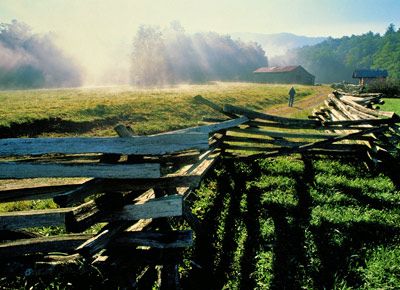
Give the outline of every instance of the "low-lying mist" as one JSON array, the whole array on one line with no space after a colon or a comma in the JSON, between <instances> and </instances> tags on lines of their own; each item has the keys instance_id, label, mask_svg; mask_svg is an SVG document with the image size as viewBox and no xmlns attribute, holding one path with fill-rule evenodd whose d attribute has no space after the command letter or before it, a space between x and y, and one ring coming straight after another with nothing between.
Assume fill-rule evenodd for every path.
<instances>
[{"instance_id":1,"label":"low-lying mist","mask_svg":"<svg viewBox=\"0 0 400 290\"><path fill-rule=\"evenodd\" d=\"M65 56L61 50L54 45L52 35L48 34L44 35L37 34L33 34L30 27L23 23L14 20L10 23L0 23L0 89L37 88L60 87L71 87L80 86L82 77L79 66L72 60Z\"/></svg>"},{"instance_id":2,"label":"low-lying mist","mask_svg":"<svg viewBox=\"0 0 400 290\"><path fill-rule=\"evenodd\" d=\"M122 47L117 44L108 48L90 42L86 44L80 43L81 46L93 47L92 55L79 54L72 43L57 42L54 34L34 34L27 24L14 20L10 23L0 23L0 89L17 89L89 86L118 85L125 84L130 81L131 85L142 87L187 83L202 83L210 81L251 81L253 77L252 71L269 63L262 47L255 42L245 42L233 39L228 35L222 35L212 32L188 34L178 22L173 22L166 28L147 25L140 26L135 34L132 30L133 43L128 46L129 38ZM69 52L75 51L75 60L65 55ZM80 66L76 63L79 58Z\"/></svg>"}]
</instances>

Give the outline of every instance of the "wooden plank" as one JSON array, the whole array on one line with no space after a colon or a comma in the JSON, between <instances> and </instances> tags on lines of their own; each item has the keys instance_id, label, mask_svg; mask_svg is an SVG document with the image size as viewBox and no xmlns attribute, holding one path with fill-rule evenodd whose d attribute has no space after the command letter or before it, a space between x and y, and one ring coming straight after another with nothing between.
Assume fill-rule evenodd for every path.
<instances>
[{"instance_id":1,"label":"wooden plank","mask_svg":"<svg viewBox=\"0 0 400 290\"><path fill-rule=\"evenodd\" d=\"M71 252L78 246L93 236L89 234L81 234L77 235L71 234L71 235L43 237L13 241L0 244L0 257L4 258L8 258L22 256L28 254L39 253L62 252L64 253Z\"/></svg>"},{"instance_id":2,"label":"wooden plank","mask_svg":"<svg viewBox=\"0 0 400 290\"><path fill-rule=\"evenodd\" d=\"M250 146L234 145L228 144L224 144L224 149L229 150L247 151L262 152L272 152L277 150L279 148L275 147L262 147Z\"/></svg>"},{"instance_id":3,"label":"wooden plank","mask_svg":"<svg viewBox=\"0 0 400 290\"><path fill-rule=\"evenodd\" d=\"M340 110L333 107L330 110L330 114L334 116L336 120L349 120L349 117Z\"/></svg>"},{"instance_id":4,"label":"wooden plank","mask_svg":"<svg viewBox=\"0 0 400 290\"><path fill-rule=\"evenodd\" d=\"M151 199L141 204L137 204L129 205L124 206L122 210L116 211L109 214L102 220L110 222L111 221L128 221L144 219L165 217L180 216L182 215L182 196L178 195L171 195L164 197Z\"/></svg>"},{"instance_id":5,"label":"wooden plank","mask_svg":"<svg viewBox=\"0 0 400 290\"><path fill-rule=\"evenodd\" d=\"M231 113L225 112L223 108L220 106L206 99L200 95L198 95L194 97L194 99L195 101L203 104L209 107L218 112L227 116L231 118L237 118L237 115Z\"/></svg>"},{"instance_id":6,"label":"wooden plank","mask_svg":"<svg viewBox=\"0 0 400 290\"><path fill-rule=\"evenodd\" d=\"M203 122L212 123L217 123L227 121L229 120L221 118L209 117L203 117L202 120Z\"/></svg>"},{"instance_id":7,"label":"wooden plank","mask_svg":"<svg viewBox=\"0 0 400 290\"><path fill-rule=\"evenodd\" d=\"M110 243L109 248L116 247L131 247L136 245L152 247L153 248L183 248L192 246L193 242L192 232L190 229L185 231L175 231L161 232L147 231L125 232L121 233L117 238Z\"/></svg>"},{"instance_id":8,"label":"wooden plank","mask_svg":"<svg viewBox=\"0 0 400 290\"><path fill-rule=\"evenodd\" d=\"M3 202L19 201L28 200L37 200L53 198L55 196L61 193L75 189L82 184L70 184L68 185L44 186L40 187L22 188L15 189L5 190L0 191L0 201Z\"/></svg>"},{"instance_id":9,"label":"wooden plank","mask_svg":"<svg viewBox=\"0 0 400 290\"><path fill-rule=\"evenodd\" d=\"M101 185L102 179L92 179L82 184L78 187L68 191L62 193L55 196L54 197L53 199L55 203L62 207L70 206L76 203L83 201L84 198L90 195L95 193L99 193L102 189ZM119 180L117 180L121 183L123 181Z\"/></svg>"},{"instance_id":10,"label":"wooden plank","mask_svg":"<svg viewBox=\"0 0 400 290\"><path fill-rule=\"evenodd\" d=\"M333 94L329 94L328 97L328 102L329 102L335 106L342 114L346 116L346 118L351 120L355 120L359 119L357 116L348 111L348 110L345 104L344 104Z\"/></svg>"},{"instance_id":11,"label":"wooden plank","mask_svg":"<svg viewBox=\"0 0 400 290\"><path fill-rule=\"evenodd\" d=\"M376 117L380 117L382 116L392 118L395 114L395 112L388 112L377 110L370 109L358 104L355 102L346 98L341 98L340 100L344 103L352 107L357 110L369 115L375 116Z\"/></svg>"},{"instance_id":12,"label":"wooden plank","mask_svg":"<svg viewBox=\"0 0 400 290\"><path fill-rule=\"evenodd\" d=\"M324 139L331 138L339 135L336 134L327 134L321 133L321 134L299 133L284 132L276 131L271 131L263 130L252 128L247 128L243 129L239 128L238 129L234 128L233 129L229 129L228 132L244 133L249 134L250 134L273 137L286 138L294 138L315 139Z\"/></svg>"},{"instance_id":13,"label":"wooden plank","mask_svg":"<svg viewBox=\"0 0 400 290\"><path fill-rule=\"evenodd\" d=\"M125 222L118 224L112 223L105 226L105 228L101 230L98 234L79 245L75 250L77 252L84 256L92 257L96 253L104 249L115 237L115 236L119 234L129 227L129 223Z\"/></svg>"},{"instance_id":14,"label":"wooden plank","mask_svg":"<svg viewBox=\"0 0 400 290\"><path fill-rule=\"evenodd\" d=\"M384 102L384 101L377 97L356 97L348 95L342 95L341 94L340 99L345 99L356 103L363 106L367 106L373 104L383 104Z\"/></svg>"},{"instance_id":15,"label":"wooden plank","mask_svg":"<svg viewBox=\"0 0 400 290\"><path fill-rule=\"evenodd\" d=\"M104 194L99 196L95 199L84 203L74 208L73 209L73 213L67 217L66 222L66 230L69 232L81 232L93 225L100 222L110 211L116 211L122 209L123 205L130 201L135 197L136 197L141 193L137 192L124 193L118 192L107 192Z\"/></svg>"},{"instance_id":16,"label":"wooden plank","mask_svg":"<svg viewBox=\"0 0 400 290\"><path fill-rule=\"evenodd\" d=\"M220 156L221 152L219 149L214 149L206 152L202 155L200 157L198 162L179 171L179 174L186 174L197 175L201 178L203 178L207 172L211 169L216 162ZM178 189L178 193L186 198L190 193L194 187L180 187L176 189Z\"/></svg>"},{"instance_id":17,"label":"wooden plank","mask_svg":"<svg viewBox=\"0 0 400 290\"><path fill-rule=\"evenodd\" d=\"M299 146L307 144L307 142L293 142L282 139L275 139L257 138L251 137L235 136L231 136L229 135L225 137L224 141L238 143L236 142L245 143L265 144L269 144L279 146L290 147Z\"/></svg>"},{"instance_id":18,"label":"wooden plank","mask_svg":"<svg viewBox=\"0 0 400 290\"><path fill-rule=\"evenodd\" d=\"M179 134L190 133L205 133L209 134L213 133L226 129L236 127L240 125L244 124L250 120L247 117L243 116L238 118L218 123L210 125L199 126L182 129L169 132L165 132L156 135L165 134L176 134L181 133Z\"/></svg>"},{"instance_id":19,"label":"wooden plank","mask_svg":"<svg viewBox=\"0 0 400 290\"><path fill-rule=\"evenodd\" d=\"M128 129L125 125L120 124L115 127L114 128L114 129L120 137L135 137L135 136L132 131Z\"/></svg>"},{"instance_id":20,"label":"wooden plank","mask_svg":"<svg viewBox=\"0 0 400 290\"><path fill-rule=\"evenodd\" d=\"M28 178L51 177L85 177L108 178L115 178L119 179L132 178L160 178L160 165L155 163L151 164L80 164L44 164L26 163L4 162L0 162L0 179L15 179Z\"/></svg>"},{"instance_id":21,"label":"wooden plank","mask_svg":"<svg viewBox=\"0 0 400 290\"><path fill-rule=\"evenodd\" d=\"M177 175L171 174L157 179L146 178L144 179L125 179L122 181L118 179L96 179L95 184L89 184L54 197L54 201L62 207L69 206L82 201L87 196L96 192L110 192L133 191L144 191L153 188L165 189L173 187L186 186L192 186L197 187L201 180L201 177L197 175Z\"/></svg>"},{"instance_id":22,"label":"wooden plank","mask_svg":"<svg viewBox=\"0 0 400 290\"><path fill-rule=\"evenodd\" d=\"M302 124L320 126L321 124L319 121L315 120L298 119L282 117L277 116L264 113L262 113L247 109L230 105L226 105L225 104L224 109L225 112L237 114L246 116L250 119L260 119L277 122L289 124Z\"/></svg>"},{"instance_id":23,"label":"wooden plank","mask_svg":"<svg viewBox=\"0 0 400 290\"><path fill-rule=\"evenodd\" d=\"M91 256L101 250L105 249L108 245L114 238L125 230L130 232L139 231L143 230L151 224L152 219L144 219L138 221L132 225L128 222L114 223L110 223L103 228L99 233L79 246L79 247L75 250L83 255Z\"/></svg>"},{"instance_id":24,"label":"wooden plank","mask_svg":"<svg viewBox=\"0 0 400 290\"><path fill-rule=\"evenodd\" d=\"M365 149L365 145L355 144L324 144L318 147L314 147L311 149L321 149L321 151L325 150L327 151L331 150L335 151L352 152ZM258 152L274 152L279 148L275 147L266 147L248 146L236 145L226 144L225 147L230 150L251 151ZM293 148L295 147L290 147Z\"/></svg>"},{"instance_id":25,"label":"wooden plank","mask_svg":"<svg viewBox=\"0 0 400 290\"><path fill-rule=\"evenodd\" d=\"M98 153L111 154L144 155L160 155L185 150L194 149L203 150L208 148L208 133L187 132L185 133L179 133L163 134L148 136L139 136L123 138L116 137L110 138L92 138L86 137L74 138L20 138L0 139L0 156L35 155L55 153L68 154Z\"/></svg>"},{"instance_id":26,"label":"wooden plank","mask_svg":"<svg viewBox=\"0 0 400 290\"><path fill-rule=\"evenodd\" d=\"M379 127L377 128L373 128L349 134L339 136L325 140L320 141L293 148L283 148L280 150L271 153L265 154L265 157L273 157L277 156L290 154L303 152L312 149L320 147L340 141L348 139L355 139L359 140L360 136L377 132L382 132L389 129L386 127Z\"/></svg>"},{"instance_id":27,"label":"wooden plank","mask_svg":"<svg viewBox=\"0 0 400 290\"><path fill-rule=\"evenodd\" d=\"M249 120L251 121L247 122L247 125L257 127L267 127L276 128L295 129L310 129L317 130L315 129L320 129L323 127L319 126L319 127L313 124L291 124L275 122L269 122L261 121Z\"/></svg>"},{"instance_id":28,"label":"wooden plank","mask_svg":"<svg viewBox=\"0 0 400 290\"><path fill-rule=\"evenodd\" d=\"M201 180L201 176L192 174L192 175L171 174L157 179L126 179L122 182L117 180L110 179L102 181L102 189L105 191L109 191L113 190L118 191L143 190L147 190L151 188L158 188L165 189L173 187L186 186L192 186L197 187Z\"/></svg>"},{"instance_id":29,"label":"wooden plank","mask_svg":"<svg viewBox=\"0 0 400 290\"><path fill-rule=\"evenodd\" d=\"M357 119L377 119L379 118L374 115L368 114L360 111L350 106L348 106L348 111L354 115L355 115L359 118Z\"/></svg>"},{"instance_id":30,"label":"wooden plank","mask_svg":"<svg viewBox=\"0 0 400 290\"><path fill-rule=\"evenodd\" d=\"M22 211L12 212L0 213L0 230L10 230L17 229L34 227L51 226L59 226L65 224L66 216L72 213L72 208L67 208L63 209L38 210L26 211Z\"/></svg>"},{"instance_id":31,"label":"wooden plank","mask_svg":"<svg viewBox=\"0 0 400 290\"><path fill-rule=\"evenodd\" d=\"M385 119L373 119L353 120L333 121L328 121L324 122L325 127L332 126L336 126L340 125L345 126L366 125L370 125L374 126L379 125L393 124L398 122L396 119L392 118L389 118Z\"/></svg>"}]
</instances>

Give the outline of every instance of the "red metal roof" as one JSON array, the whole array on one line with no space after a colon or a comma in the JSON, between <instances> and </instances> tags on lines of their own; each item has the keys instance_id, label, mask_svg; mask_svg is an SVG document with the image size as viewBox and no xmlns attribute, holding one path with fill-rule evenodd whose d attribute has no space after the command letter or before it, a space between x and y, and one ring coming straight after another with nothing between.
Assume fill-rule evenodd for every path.
<instances>
[{"instance_id":1,"label":"red metal roof","mask_svg":"<svg viewBox=\"0 0 400 290\"><path fill-rule=\"evenodd\" d=\"M293 66L275 67L262 67L254 71L254 73L274 73L285 72L289 72L294 70L300 66L298 64L297 66Z\"/></svg>"}]
</instances>

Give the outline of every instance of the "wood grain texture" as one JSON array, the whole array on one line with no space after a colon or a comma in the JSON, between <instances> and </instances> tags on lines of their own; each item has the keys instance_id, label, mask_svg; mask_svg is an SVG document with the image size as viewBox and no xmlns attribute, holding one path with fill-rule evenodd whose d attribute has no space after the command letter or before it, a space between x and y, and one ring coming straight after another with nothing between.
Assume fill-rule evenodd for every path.
<instances>
[{"instance_id":1,"label":"wood grain texture","mask_svg":"<svg viewBox=\"0 0 400 290\"><path fill-rule=\"evenodd\" d=\"M70 154L99 153L111 154L144 155L160 155L184 150L195 149L202 150L208 148L208 133L187 132L185 133L179 133L163 134L148 136L140 136L121 138L116 137L110 138L86 138L82 137L78 138L18 138L0 139L0 156L36 155L53 153Z\"/></svg>"},{"instance_id":2,"label":"wood grain texture","mask_svg":"<svg viewBox=\"0 0 400 290\"><path fill-rule=\"evenodd\" d=\"M15 257L40 252L44 253L57 252L61 252L65 253L73 251L76 247L93 236L89 234L83 234L75 235L71 234L73 235L59 236L43 237L28 239L24 239L0 244L0 257L7 258Z\"/></svg>"},{"instance_id":3,"label":"wood grain texture","mask_svg":"<svg viewBox=\"0 0 400 290\"><path fill-rule=\"evenodd\" d=\"M279 122L289 124L302 124L319 126L322 124L318 121L314 120L298 119L282 117L268 114L255 111L244 108L239 107L230 105L224 105L224 112L232 113L246 116L250 119L261 119L271 121Z\"/></svg>"},{"instance_id":4,"label":"wood grain texture","mask_svg":"<svg viewBox=\"0 0 400 290\"><path fill-rule=\"evenodd\" d=\"M0 162L0 179L15 179L28 178L51 177L84 177L107 178L125 179L126 178L156 178L160 177L160 165L155 163L149 164L67 164L46 164L26 163L4 162Z\"/></svg>"},{"instance_id":5,"label":"wood grain texture","mask_svg":"<svg viewBox=\"0 0 400 290\"><path fill-rule=\"evenodd\" d=\"M128 221L152 218L169 217L182 215L182 196L178 195L172 195L164 197L151 199L141 204L140 203L129 205L124 206L122 210L112 212L105 217L102 221Z\"/></svg>"},{"instance_id":6,"label":"wood grain texture","mask_svg":"<svg viewBox=\"0 0 400 290\"><path fill-rule=\"evenodd\" d=\"M24 228L43 226L59 226L65 224L66 216L72 213L72 208L66 208L64 209L36 210L28 211L8 212L0 214L0 229L5 229L10 230Z\"/></svg>"}]
</instances>

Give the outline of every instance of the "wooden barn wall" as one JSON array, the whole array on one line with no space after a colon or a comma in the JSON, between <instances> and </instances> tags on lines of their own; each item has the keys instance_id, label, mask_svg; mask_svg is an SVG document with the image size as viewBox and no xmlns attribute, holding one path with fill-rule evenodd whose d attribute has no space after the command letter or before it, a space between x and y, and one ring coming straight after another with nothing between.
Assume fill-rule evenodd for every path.
<instances>
[{"instance_id":1,"label":"wooden barn wall","mask_svg":"<svg viewBox=\"0 0 400 290\"><path fill-rule=\"evenodd\" d=\"M314 84L314 77L310 75L300 71L293 71L293 72L271 73L255 73L254 76L256 82L267 83L285 83L292 84L292 83L312 85Z\"/></svg>"}]
</instances>

